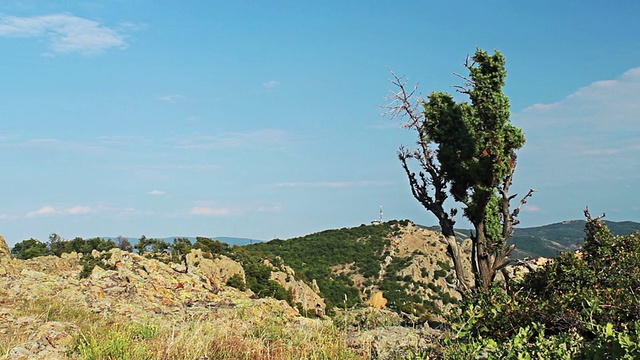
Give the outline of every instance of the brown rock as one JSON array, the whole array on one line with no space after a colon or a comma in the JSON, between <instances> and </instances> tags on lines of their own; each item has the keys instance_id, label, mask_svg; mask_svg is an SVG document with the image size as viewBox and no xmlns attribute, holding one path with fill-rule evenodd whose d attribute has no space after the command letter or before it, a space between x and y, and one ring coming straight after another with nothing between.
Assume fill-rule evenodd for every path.
<instances>
[{"instance_id":1,"label":"brown rock","mask_svg":"<svg viewBox=\"0 0 640 360\"><path fill-rule=\"evenodd\" d=\"M3 236L1 234L0 237L0 262L1 262L6 259L11 259L11 253L10 249Z\"/></svg>"},{"instance_id":2,"label":"brown rock","mask_svg":"<svg viewBox=\"0 0 640 360\"><path fill-rule=\"evenodd\" d=\"M0 276L6 275L10 270L10 264L12 259L10 250L8 245L2 235L0 235Z\"/></svg>"},{"instance_id":3,"label":"brown rock","mask_svg":"<svg viewBox=\"0 0 640 360\"><path fill-rule=\"evenodd\" d=\"M242 265L235 261L223 255L217 255L216 258L212 259L205 257L201 249L195 249L185 256L188 273L200 275L204 279L210 282L214 287L219 288L225 285L230 278L238 273L241 277L243 282L245 282L245 274Z\"/></svg>"},{"instance_id":4,"label":"brown rock","mask_svg":"<svg viewBox=\"0 0 640 360\"><path fill-rule=\"evenodd\" d=\"M386 307L387 301L387 299L383 297L383 293L381 292L375 292L371 297L368 302L369 305L373 307L378 309L382 309Z\"/></svg>"}]
</instances>

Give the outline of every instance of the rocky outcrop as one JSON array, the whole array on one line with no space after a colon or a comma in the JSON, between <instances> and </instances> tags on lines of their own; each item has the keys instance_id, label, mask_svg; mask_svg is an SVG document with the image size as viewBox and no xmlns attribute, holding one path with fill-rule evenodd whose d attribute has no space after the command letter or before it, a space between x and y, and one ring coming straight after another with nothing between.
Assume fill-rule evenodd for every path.
<instances>
[{"instance_id":1,"label":"rocky outcrop","mask_svg":"<svg viewBox=\"0 0 640 360\"><path fill-rule=\"evenodd\" d=\"M12 269L11 265L12 259L10 250L7 243L2 235L0 235L0 276L6 275Z\"/></svg>"},{"instance_id":2,"label":"rocky outcrop","mask_svg":"<svg viewBox=\"0 0 640 360\"><path fill-rule=\"evenodd\" d=\"M314 313L318 316L324 316L326 305L324 299L315 291L311 287L301 280L295 280L295 271L290 267L283 265L277 268L267 261L264 262L272 268L271 279L277 282L292 294L293 302L300 305L303 310ZM317 284L315 286L317 289Z\"/></svg>"},{"instance_id":3,"label":"rocky outcrop","mask_svg":"<svg viewBox=\"0 0 640 360\"><path fill-rule=\"evenodd\" d=\"M77 326L71 323L67 322L48 321L34 329L26 342L10 349L6 357L9 359L50 359L54 360L61 359L66 359L65 354L73 347L76 337L80 335ZM37 319L32 318L28 319L17 319L21 322L29 321L37 324Z\"/></svg>"},{"instance_id":4,"label":"rocky outcrop","mask_svg":"<svg viewBox=\"0 0 640 360\"><path fill-rule=\"evenodd\" d=\"M387 303L387 299L385 299L382 292L375 292L368 301L367 304L372 307L375 308L380 309L384 309Z\"/></svg>"},{"instance_id":5,"label":"rocky outcrop","mask_svg":"<svg viewBox=\"0 0 640 360\"><path fill-rule=\"evenodd\" d=\"M7 259L11 259L11 253L10 249L3 236L1 234L0 237L0 262L2 262Z\"/></svg>"},{"instance_id":6,"label":"rocky outcrop","mask_svg":"<svg viewBox=\"0 0 640 360\"><path fill-rule=\"evenodd\" d=\"M188 273L200 276L204 280L208 282L213 287L219 287L224 286L231 277L235 275L240 275L242 282L246 282L244 269L241 264L223 255L218 255L214 258L209 258L201 249L195 249L186 255L186 269Z\"/></svg>"},{"instance_id":7,"label":"rocky outcrop","mask_svg":"<svg viewBox=\"0 0 640 360\"><path fill-rule=\"evenodd\" d=\"M4 267L11 264L11 270L0 276L0 334L27 334L23 337L15 337L5 358L28 359L48 359L65 358L65 354L69 349L69 340L78 338L77 328L71 323L43 321L47 319L20 316L22 306L29 303L64 304L64 308L83 309L91 313L107 317L114 323L145 322L152 320L156 322L172 324L196 317L218 322L221 329L237 331L241 324L231 326L230 322L240 319L246 323L246 331L250 331L252 319L258 322L275 314L284 321L293 321L299 317L298 311L285 302L270 298L254 299L250 291L244 292L225 285L227 279L235 274L245 275L239 264L227 258L209 259L193 256L188 264L190 271L178 271L163 262L113 248L103 262L116 270L106 270L97 265L85 280L79 277L82 268L78 254L67 254L62 257L47 256L26 260L16 260L7 255L7 246L0 245L2 253L0 264Z\"/></svg>"}]
</instances>

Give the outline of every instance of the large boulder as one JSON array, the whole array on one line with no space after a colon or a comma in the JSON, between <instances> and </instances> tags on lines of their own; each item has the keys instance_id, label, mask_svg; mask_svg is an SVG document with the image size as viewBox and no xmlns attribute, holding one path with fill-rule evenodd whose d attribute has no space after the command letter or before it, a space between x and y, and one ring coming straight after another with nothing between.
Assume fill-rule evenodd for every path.
<instances>
[{"instance_id":1,"label":"large boulder","mask_svg":"<svg viewBox=\"0 0 640 360\"><path fill-rule=\"evenodd\" d=\"M241 277L242 282L246 282L244 269L241 264L223 255L218 255L214 258L209 258L208 254L199 249L194 249L185 256L186 261L187 273L199 275L202 279L208 281L215 287L219 288L225 286L228 280L233 276L237 274Z\"/></svg>"},{"instance_id":2,"label":"large boulder","mask_svg":"<svg viewBox=\"0 0 640 360\"><path fill-rule=\"evenodd\" d=\"M281 265L280 268L275 268L271 263L267 262L273 269L270 279L275 281L292 294L293 302L300 305L303 310L314 313L318 316L324 316L326 305L324 299L314 291L311 287L301 280L295 280L295 271L291 268L287 266Z\"/></svg>"},{"instance_id":3,"label":"large boulder","mask_svg":"<svg viewBox=\"0 0 640 360\"><path fill-rule=\"evenodd\" d=\"M11 262L12 258L10 249L3 236L0 234L0 276L3 276L10 272L11 266Z\"/></svg>"},{"instance_id":4,"label":"large boulder","mask_svg":"<svg viewBox=\"0 0 640 360\"><path fill-rule=\"evenodd\" d=\"M1 234L0 237L0 261L4 260L6 258L11 258L11 253L10 249L3 236Z\"/></svg>"}]
</instances>

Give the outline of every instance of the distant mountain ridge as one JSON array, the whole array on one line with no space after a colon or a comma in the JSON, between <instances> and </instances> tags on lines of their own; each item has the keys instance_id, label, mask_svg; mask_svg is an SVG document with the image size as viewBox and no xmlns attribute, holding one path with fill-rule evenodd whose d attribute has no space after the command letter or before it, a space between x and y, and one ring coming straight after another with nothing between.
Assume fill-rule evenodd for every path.
<instances>
[{"instance_id":1,"label":"distant mountain ridge","mask_svg":"<svg viewBox=\"0 0 640 360\"><path fill-rule=\"evenodd\" d=\"M534 258L539 257L545 257L549 258L554 257L560 252L574 250L578 249L582 245L582 241L584 236L585 220L569 220L536 227L517 228L513 237L510 241L511 244L515 244L516 248L513 252L513 257L521 259L528 257ZM640 230L640 223L632 221L604 221L614 235L627 235ZM460 229L456 231L458 239L462 240L470 236L471 230L467 229ZM439 226L431 226L425 228L439 232Z\"/></svg>"},{"instance_id":2,"label":"distant mountain ridge","mask_svg":"<svg viewBox=\"0 0 640 360\"><path fill-rule=\"evenodd\" d=\"M555 257L559 252L575 250L581 246L584 235L585 220L569 220L535 227L517 228L513 237L509 242L517 247L512 254L514 258L522 259L528 257L534 258L539 257ZM627 235L640 230L640 223L632 221L604 221L614 235ZM244 246L270 241L238 237L212 237L210 238L232 245ZM196 236L171 236L158 238L168 243L173 243L174 238L186 238L195 244ZM456 236L461 241L470 237L471 229L456 229ZM439 232L440 226L419 226L426 229ZM127 237L131 244L138 243L138 237ZM117 241L117 237L102 237L106 239Z\"/></svg>"},{"instance_id":3,"label":"distant mountain ridge","mask_svg":"<svg viewBox=\"0 0 640 360\"><path fill-rule=\"evenodd\" d=\"M212 239L220 241L228 244L232 246L235 245L242 246L263 242L265 241L251 238L230 237L209 237ZM177 238L186 238L190 240L192 244L196 242L197 237L193 236L172 236L168 237L156 238L171 244ZM139 237L126 237L131 244L135 244L139 241ZM100 238L113 240L117 243L119 237L102 237Z\"/></svg>"}]
</instances>

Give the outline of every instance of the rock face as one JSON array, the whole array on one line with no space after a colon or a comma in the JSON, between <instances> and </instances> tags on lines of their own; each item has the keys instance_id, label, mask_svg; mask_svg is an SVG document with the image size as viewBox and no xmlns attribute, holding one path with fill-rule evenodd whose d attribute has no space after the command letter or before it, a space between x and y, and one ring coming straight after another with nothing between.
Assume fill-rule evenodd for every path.
<instances>
[{"instance_id":1,"label":"rock face","mask_svg":"<svg viewBox=\"0 0 640 360\"><path fill-rule=\"evenodd\" d=\"M12 263L12 258L11 254L10 249L3 236L0 234L0 276L4 276L8 274L13 268Z\"/></svg>"},{"instance_id":2,"label":"rock face","mask_svg":"<svg viewBox=\"0 0 640 360\"><path fill-rule=\"evenodd\" d=\"M391 244L386 250L388 255L381 265L381 270L377 280L381 281L386 276L390 275L400 283L408 294L417 295L426 300L433 303L435 307L444 311L451 307L451 303L461 299L461 294L454 289L456 280L452 261L447 252L447 247L441 240L441 234L420 227L410 222L408 225L401 228L391 239ZM384 299L384 294L376 286L364 287L363 294L371 294L370 298L366 299L368 304L374 307L379 307L381 303L373 296L380 296ZM396 259L405 259L403 267L391 274L389 272L390 266ZM356 285L363 283L362 279L347 272ZM463 243L461 247L465 252L468 247ZM467 261L463 264L470 268L471 264ZM348 267L342 270L348 270Z\"/></svg>"},{"instance_id":3,"label":"rock face","mask_svg":"<svg viewBox=\"0 0 640 360\"><path fill-rule=\"evenodd\" d=\"M216 287L224 286L231 277L238 274L242 279L243 282L246 282L244 269L243 269L242 265L223 255L218 255L213 259L205 257L205 254L199 249L195 249L186 255L186 268L188 273L200 276L203 279L209 282L211 286Z\"/></svg>"},{"instance_id":4,"label":"rock face","mask_svg":"<svg viewBox=\"0 0 640 360\"><path fill-rule=\"evenodd\" d=\"M271 274L271 279L282 285L286 290L291 292L293 297L293 302L300 305L305 311L312 312L319 316L323 316L326 308L325 300L319 296L317 292L301 280L295 280L295 271L288 266L282 265L278 268L267 262L268 265L272 267L274 271Z\"/></svg>"},{"instance_id":5,"label":"rock face","mask_svg":"<svg viewBox=\"0 0 640 360\"><path fill-rule=\"evenodd\" d=\"M241 265L228 258L206 259L196 252L187 263L189 271L178 271L163 262L113 248L104 263L113 266L116 270L105 270L97 265L86 279L78 278L82 268L78 254L68 254L62 257L47 256L26 260L11 259L5 241L0 241L0 266L11 269L0 276L0 335L22 333L30 334L23 341L10 347L5 358L26 359L52 359L63 358L69 349L69 341L78 337L78 329L71 323L45 321L41 318L20 318L18 307L25 302L47 302L53 300L64 307L84 309L92 313L107 316L115 322L143 322L151 319L172 323L195 317L211 317L212 321L220 321L220 328L231 328L227 322L235 318L252 319L262 319L274 313L290 322L300 317L299 312L285 302L270 298L254 299L250 291L244 292L224 285L229 277L239 273L244 279L244 272Z\"/></svg>"},{"instance_id":6,"label":"rock face","mask_svg":"<svg viewBox=\"0 0 640 360\"><path fill-rule=\"evenodd\" d=\"M387 299L384 298L382 292L375 292L368 301L367 304L374 308L380 309L384 309L387 303Z\"/></svg>"},{"instance_id":7,"label":"rock face","mask_svg":"<svg viewBox=\"0 0 640 360\"><path fill-rule=\"evenodd\" d=\"M0 237L0 261L11 258L11 254L10 249L3 236L1 234Z\"/></svg>"}]
</instances>

